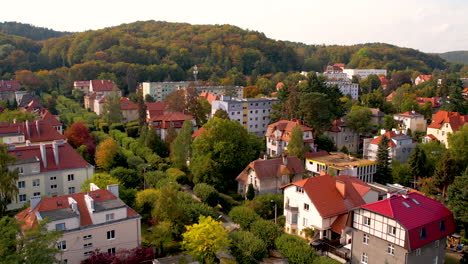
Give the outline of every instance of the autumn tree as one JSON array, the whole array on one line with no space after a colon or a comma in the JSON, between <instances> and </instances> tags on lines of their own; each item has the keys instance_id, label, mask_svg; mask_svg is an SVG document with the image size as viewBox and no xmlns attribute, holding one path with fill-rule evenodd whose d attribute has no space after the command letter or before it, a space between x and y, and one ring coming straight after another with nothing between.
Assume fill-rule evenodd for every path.
<instances>
[{"instance_id":1,"label":"autumn tree","mask_svg":"<svg viewBox=\"0 0 468 264\"><path fill-rule=\"evenodd\" d=\"M199 223L187 226L187 230L183 235L182 247L194 258L202 263L212 263L215 261L216 255L229 245L228 230L222 226L221 222L216 222L213 218L209 217L200 216Z\"/></svg>"},{"instance_id":2,"label":"autumn tree","mask_svg":"<svg viewBox=\"0 0 468 264\"><path fill-rule=\"evenodd\" d=\"M383 135L378 146L377 157L377 161L376 172L374 175L374 181L382 184L391 183L392 183L392 174L390 164L389 150L388 143L389 143L388 138L384 135Z\"/></svg>"},{"instance_id":3,"label":"autumn tree","mask_svg":"<svg viewBox=\"0 0 468 264\"><path fill-rule=\"evenodd\" d=\"M115 165L115 159L116 157L119 153L119 148L117 144L114 139L110 138L108 138L99 144L97 147L95 158L96 158L96 164L98 167L108 171L109 170Z\"/></svg>"},{"instance_id":4,"label":"autumn tree","mask_svg":"<svg viewBox=\"0 0 468 264\"><path fill-rule=\"evenodd\" d=\"M345 117L346 122L347 120L347 125L354 131L358 133L367 133L371 131L372 127L371 121L372 115L372 113L369 108L356 105L354 105Z\"/></svg>"},{"instance_id":5,"label":"autumn tree","mask_svg":"<svg viewBox=\"0 0 468 264\"><path fill-rule=\"evenodd\" d=\"M185 120L181 129L177 136L171 144L170 146L171 152L171 158L173 163L176 167L181 168L185 167L188 160L189 160L191 152L192 137L193 131L193 125L192 120Z\"/></svg>"},{"instance_id":6,"label":"autumn tree","mask_svg":"<svg viewBox=\"0 0 468 264\"><path fill-rule=\"evenodd\" d=\"M8 150L6 145L0 144L0 217L4 215L6 211L8 204L17 196L18 192L18 188L16 183L18 179L18 169L12 170L8 167L14 164L16 160L15 157L8 154Z\"/></svg>"},{"instance_id":7,"label":"autumn tree","mask_svg":"<svg viewBox=\"0 0 468 264\"><path fill-rule=\"evenodd\" d=\"M297 156L300 160L304 159L304 154L308 152L309 150L309 144L304 144L302 126L300 125L296 125L291 132L290 141L287 146L287 152L289 156Z\"/></svg>"},{"instance_id":8,"label":"autumn tree","mask_svg":"<svg viewBox=\"0 0 468 264\"><path fill-rule=\"evenodd\" d=\"M67 142L75 148L78 148L82 146L85 146L84 152L88 153L89 155L93 156L95 151L96 146L87 126L84 122L75 122L68 127L65 131L64 134L67 139Z\"/></svg>"},{"instance_id":9,"label":"autumn tree","mask_svg":"<svg viewBox=\"0 0 468 264\"><path fill-rule=\"evenodd\" d=\"M224 110L222 109L217 109L214 114L213 117L216 117L228 120L230 120L229 114Z\"/></svg>"}]
</instances>

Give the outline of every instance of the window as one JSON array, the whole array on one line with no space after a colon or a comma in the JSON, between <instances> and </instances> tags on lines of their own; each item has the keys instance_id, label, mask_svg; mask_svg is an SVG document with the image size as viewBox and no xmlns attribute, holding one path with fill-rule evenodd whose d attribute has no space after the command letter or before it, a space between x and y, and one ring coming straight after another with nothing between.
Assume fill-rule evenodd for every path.
<instances>
[{"instance_id":1,"label":"window","mask_svg":"<svg viewBox=\"0 0 468 264\"><path fill-rule=\"evenodd\" d=\"M396 235L396 227L392 226L389 225L388 228L388 234L392 235Z\"/></svg>"},{"instance_id":2,"label":"window","mask_svg":"<svg viewBox=\"0 0 468 264\"><path fill-rule=\"evenodd\" d=\"M106 221L109 221L114 220L114 213L109 213L111 214L106 214Z\"/></svg>"},{"instance_id":3,"label":"window","mask_svg":"<svg viewBox=\"0 0 468 264\"><path fill-rule=\"evenodd\" d=\"M107 231L107 239L111 240L109 239L115 239L115 230L110 230L112 231Z\"/></svg>"},{"instance_id":4,"label":"window","mask_svg":"<svg viewBox=\"0 0 468 264\"><path fill-rule=\"evenodd\" d=\"M369 238L370 238L368 234L364 234L363 239L363 243L367 245L369 242Z\"/></svg>"},{"instance_id":5,"label":"window","mask_svg":"<svg viewBox=\"0 0 468 264\"><path fill-rule=\"evenodd\" d=\"M75 192L75 187L69 187L68 190L69 195L70 194L74 194Z\"/></svg>"},{"instance_id":6,"label":"window","mask_svg":"<svg viewBox=\"0 0 468 264\"><path fill-rule=\"evenodd\" d=\"M89 248L93 247L93 244L92 243L87 243L83 245L84 248L87 249L85 248Z\"/></svg>"},{"instance_id":7,"label":"window","mask_svg":"<svg viewBox=\"0 0 468 264\"><path fill-rule=\"evenodd\" d=\"M303 218L303 226L308 226L308 219L307 218Z\"/></svg>"},{"instance_id":8,"label":"window","mask_svg":"<svg viewBox=\"0 0 468 264\"><path fill-rule=\"evenodd\" d=\"M50 177L51 182L52 181L56 180L56 176L51 176L53 177Z\"/></svg>"},{"instance_id":9,"label":"window","mask_svg":"<svg viewBox=\"0 0 468 264\"><path fill-rule=\"evenodd\" d=\"M86 251L88 252L84 252L84 256L89 256L93 254L93 251Z\"/></svg>"},{"instance_id":10,"label":"window","mask_svg":"<svg viewBox=\"0 0 468 264\"><path fill-rule=\"evenodd\" d=\"M370 226L371 222L371 219L369 217L365 217L364 215L363 220L364 225L369 226Z\"/></svg>"},{"instance_id":11,"label":"window","mask_svg":"<svg viewBox=\"0 0 468 264\"><path fill-rule=\"evenodd\" d=\"M40 186L40 179L34 179L32 183L33 187L37 187Z\"/></svg>"},{"instance_id":12,"label":"window","mask_svg":"<svg viewBox=\"0 0 468 264\"><path fill-rule=\"evenodd\" d=\"M19 197L19 202L26 202L27 198L26 194L20 194Z\"/></svg>"},{"instance_id":13,"label":"window","mask_svg":"<svg viewBox=\"0 0 468 264\"><path fill-rule=\"evenodd\" d=\"M445 221L440 221L440 231L445 231L446 230L445 225Z\"/></svg>"},{"instance_id":14,"label":"window","mask_svg":"<svg viewBox=\"0 0 468 264\"><path fill-rule=\"evenodd\" d=\"M298 186L296 186L296 192L304 193L304 189Z\"/></svg>"},{"instance_id":15,"label":"window","mask_svg":"<svg viewBox=\"0 0 468 264\"><path fill-rule=\"evenodd\" d=\"M33 196L41 196L41 193L39 192L35 192L34 191Z\"/></svg>"},{"instance_id":16,"label":"window","mask_svg":"<svg viewBox=\"0 0 468 264\"><path fill-rule=\"evenodd\" d=\"M57 248L60 250L66 250L67 248L65 239L64 241L58 241L57 244Z\"/></svg>"},{"instance_id":17,"label":"window","mask_svg":"<svg viewBox=\"0 0 468 264\"><path fill-rule=\"evenodd\" d=\"M53 184L53 186L52 184L50 188L53 189L57 189L57 184Z\"/></svg>"},{"instance_id":18,"label":"window","mask_svg":"<svg viewBox=\"0 0 468 264\"><path fill-rule=\"evenodd\" d=\"M395 249L393 244L388 244L387 251L388 254L393 256L394 254Z\"/></svg>"},{"instance_id":19,"label":"window","mask_svg":"<svg viewBox=\"0 0 468 264\"><path fill-rule=\"evenodd\" d=\"M18 188L20 189L25 188L25 181L19 181L18 184Z\"/></svg>"},{"instance_id":20,"label":"window","mask_svg":"<svg viewBox=\"0 0 468 264\"><path fill-rule=\"evenodd\" d=\"M420 233L420 238L422 239L426 239L427 235L426 233L426 229L425 228L421 228Z\"/></svg>"},{"instance_id":21,"label":"window","mask_svg":"<svg viewBox=\"0 0 468 264\"><path fill-rule=\"evenodd\" d=\"M114 248L109 248L108 251L109 254L115 255L116 251L116 249Z\"/></svg>"},{"instance_id":22,"label":"window","mask_svg":"<svg viewBox=\"0 0 468 264\"><path fill-rule=\"evenodd\" d=\"M74 181L74 174L68 174L68 181Z\"/></svg>"},{"instance_id":23,"label":"window","mask_svg":"<svg viewBox=\"0 0 468 264\"><path fill-rule=\"evenodd\" d=\"M92 239L92 235L85 235L87 236L83 236L83 240L87 240Z\"/></svg>"},{"instance_id":24,"label":"window","mask_svg":"<svg viewBox=\"0 0 468 264\"><path fill-rule=\"evenodd\" d=\"M23 174L24 172L24 171L23 167L18 167L18 172L19 174Z\"/></svg>"},{"instance_id":25,"label":"window","mask_svg":"<svg viewBox=\"0 0 468 264\"><path fill-rule=\"evenodd\" d=\"M66 230L65 229L65 223L60 223L55 225L56 228L54 228L58 231Z\"/></svg>"},{"instance_id":26,"label":"window","mask_svg":"<svg viewBox=\"0 0 468 264\"><path fill-rule=\"evenodd\" d=\"M363 264L367 264L368 262L368 256L364 251L361 255L361 263Z\"/></svg>"},{"instance_id":27,"label":"window","mask_svg":"<svg viewBox=\"0 0 468 264\"><path fill-rule=\"evenodd\" d=\"M440 241L438 240L437 239L434 243L435 248L438 248L440 244Z\"/></svg>"},{"instance_id":28,"label":"window","mask_svg":"<svg viewBox=\"0 0 468 264\"><path fill-rule=\"evenodd\" d=\"M305 203L304 204L304 210L308 210L307 211L309 210L309 204Z\"/></svg>"}]
</instances>

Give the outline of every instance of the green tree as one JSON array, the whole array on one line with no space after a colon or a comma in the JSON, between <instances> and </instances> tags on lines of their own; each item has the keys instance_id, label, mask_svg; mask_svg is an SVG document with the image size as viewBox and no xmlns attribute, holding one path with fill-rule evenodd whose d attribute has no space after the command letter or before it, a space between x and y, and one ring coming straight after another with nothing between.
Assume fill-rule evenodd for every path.
<instances>
[{"instance_id":1,"label":"green tree","mask_svg":"<svg viewBox=\"0 0 468 264\"><path fill-rule=\"evenodd\" d=\"M145 97L145 102L155 102L155 100L150 94L146 94Z\"/></svg>"},{"instance_id":2,"label":"green tree","mask_svg":"<svg viewBox=\"0 0 468 264\"><path fill-rule=\"evenodd\" d=\"M367 133L371 131L372 127L371 120L372 116L372 112L369 108L356 105L354 105L345 117L346 122L347 120L347 125L354 131L358 133Z\"/></svg>"},{"instance_id":3,"label":"green tree","mask_svg":"<svg viewBox=\"0 0 468 264\"><path fill-rule=\"evenodd\" d=\"M374 175L374 181L382 184L391 183L392 183L392 173L390 165L389 149L388 144L388 138L384 135L383 135L380 142L378 146L377 157L377 161L376 172Z\"/></svg>"},{"instance_id":4,"label":"green tree","mask_svg":"<svg viewBox=\"0 0 468 264\"><path fill-rule=\"evenodd\" d=\"M249 230L251 224L255 221L261 219L259 215L252 209L248 207L244 206L238 206L234 208L229 212L229 216L233 222L239 224L241 228L245 230Z\"/></svg>"},{"instance_id":5,"label":"green tree","mask_svg":"<svg viewBox=\"0 0 468 264\"><path fill-rule=\"evenodd\" d=\"M392 168L392 173L393 181L404 186L411 186L412 181L414 180L414 177L412 176L410 167L408 163L404 164L401 164L397 161L393 161Z\"/></svg>"},{"instance_id":6,"label":"green tree","mask_svg":"<svg viewBox=\"0 0 468 264\"><path fill-rule=\"evenodd\" d=\"M468 126L464 124L457 133L449 134L448 138L448 142L449 146L448 150L452 155L455 159L459 165L459 169L464 170L468 163ZM460 172L456 175L460 175L462 171L458 171Z\"/></svg>"},{"instance_id":7,"label":"green tree","mask_svg":"<svg viewBox=\"0 0 468 264\"><path fill-rule=\"evenodd\" d=\"M121 185L120 181L117 179L112 177L110 174L106 173L96 173L89 179L88 179L82 184L81 189L82 192L90 191L90 183L94 183L96 185L101 189L106 189L108 185L117 184Z\"/></svg>"},{"instance_id":8,"label":"green tree","mask_svg":"<svg viewBox=\"0 0 468 264\"><path fill-rule=\"evenodd\" d=\"M234 231L228 236L231 240L231 251L233 255L236 259L239 264L253 264L257 263L267 256L267 248L265 242L261 239L257 237L252 233L247 231Z\"/></svg>"},{"instance_id":9,"label":"green tree","mask_svg":"<svg viewBox=\"0 0 468 264\"><path fill-rule=\"evenodd\" d=\"M15 122L33 121L37 118L33 113L20 111L18 110L9 110L7 109L0 113L0 122L4 122L11 123Z\"/></svg>"},{"instance_id":10,"label":"green tree","mask_svg":"<svg viewBox=\"0 0 468 264\"><path fill-rule=\"evenodd\" d=\"M396 120L394 120L393 115L385 115L383 121L383 127L386 131L390 131L393 129L391 128L396 128L397 124Z\"/></svg>"},{"instance_id":11,"label":"green tree","mask_svg":"<svg viewBox=\"0 0 468 264\"><path fill-rule=\"evenodd\" d=\"M224 110L222 109L218 109L213 116L213 117L217 117L223 119L230 120L228 113Z\"/></svg>"},{"instance_id":12,"label":"green tree","mask_svg":"<svg viewBox=\"0 0 468 264\"><path fill-rule=\"evenodd\" d=\"M199 223L187 226L187 231L183 235L182 247L194 258L202 263L213 263L215 260L215 255L229 245L228 230L223 227L221 223L216 221L210 217L200 216Z\"/></svg>"},{"instance_id":13,"label":"green tree","mask_svg":"<svg viewBox=\"0 0 468 264\"><path fill-rule=\"evenodd\" d=\"M293 129L291 133L289 145L288 143L287 148L287 152L289 156L297 156L300 160L304 159L304 154L308 152L309 150L309 144L304 144L302 126L300 125L296 125Z\"/></svg>"},{"instance_id":14,"label":"green tree","mask_svg":"<svg viewBox=\"0 0 468 264\"><path fill-rule=\"evenodd\" d=\"M255 190L252 183L251 182L248 186L246 194L246 199L249 200L250 200L254 199L255 195Z\"/></svg>"},{"instance_id":15,"label":"green tree","mask_svg":"<svg viewBox=\"0 0 468 264\"><path fill-rule=\"evenodd\" d=\"M174 228L171 222L163 221L152 227L151 233L149 236L148 241L156 250L156 256L164 256L165 252L170 248L171 244L175 241L175 237Z\"/></svg>"},{"instance_id":16,"label":"green tree","mask_svg":"<svg viewBox=\"0 0 468 264\"><path fill-rule=\"evenodd\" d=\"M218 118L213 118L202 127L206 130L200 136L195 139L192 145L193 153L189 168L192 173L194 183L204 182L212 185L219 190L219 188L223 189L234 185L234 178L253 160L259 155L260 147L260 142L256 136L247 132L248 131L236 121L227 120Z\"/></svg>"},{"instance_id":17,"label":"green tree","mask_svg":"<svg viewBox=\"0 0 468 264\"><path fill-rule=\"evenodd\" d=\"M141 182L136 170L122 167L117 167L112 170L111 169L110 176L118 180L127 188L136 188Z\"/></svg>"},{"instance_id":18,"label":"green tree","mask_svg":"<svg viewBox=\"0 0 468 264\"><path fill-rule=\"evenodd\" d=\"M446 152L443 156L441 160L439 160L435 169L434 182L442 191L442 195L445 196L446 194L447 187L453 182L456 175L459 175L460 170L460 166L456 159L452 155L450 152Z\"/></svg>"},{"instance_id":19,"label":"green tree","mask_svg":"<svg viewBox=\"0 0 468 264\"><path fill-rule=\"evenodd\" d=\"M447 195L447 203L449 207L452 211L456 220L461 223L464 229L465 238L468 238L468 187L467 189L468 183L468 170L467 168L461 176L457 176L453 182L448 188Z\"/></svg>"},{"instance_id":20,"label":"green tree","mask_svg":"<svg viewBox=\"0 0 468 264\"><path fill-rule=\"evenodd\" d=\"M282 228L270 220L261 219L253 222L250 227L250 231L256 236L264 241L268 249L273 249L275 245L274 244L275 240L281 235L283 234L283 232Z\"/></svg>"},{"instance_id":21,"label":"green tree","mask_svg":"<svg viewBox=\"0 0 468 264\"><path fill-rule=\"evenodd\" d=\"M196 196L200 198L203 202L207 203L210 206L215 206L218 204L219 194L213 186L204 183L200 183L195 185L193 190Z\"/></svg>"},{"instance_id":22,"label":"green tree","mask_svg":"<svg viewBox=\"0 0 468 264\"><path fill-rule=\"evenodd\" d=\"M275 240L275 244L277 249L281 254L287 258L289 263L294 264L313 263L317 256L314 249L308 245L306 240L296 236L288 234L284 234Z\"/></svg>"},{"instance_id":23,"label":"green tree","mask_svg":"<svg viewBox=\"0 0 468 264\"><path fill-rule=\"evenodd\" d=\"M102 112L103 114L103 119L106 123L111 124L118 123L122 122L123 117L120 106L120 96L117 90L114 90L113 92L107 95L106 95L104 103Z\"/></svg>"},{"instance_id":24,"label":"green tree","mask_svg":"<svg viewBox=\"0 0 468 264\"><path fill-rule=\"evenodd\" d=\"M11 170L8 167L15 164L16 158L8 154L8 150L6 145L0 144L0 217L4 215L6 211L7 207L11 200L12 200L17 196L18 192L18 188L16 183L18 179L18 169Z\"/></svg>"},{"instance_id":25,"label":"green tree","mask_svg":"<svg viewBox=\"0 0 468 264\"><path fill-rule=\"evenodd\" d=\"M413 151L408 160L408 163L412 178L416 181L419 178L428 176L426 171L427 161L426 155L424 151L420 150L419 146L417 146Z\"/></svg>"},{"instance_id":26,"label":"green tree","mask_svg":"<svg viewBox=\"0 0 468 264\"><path fill-rule=\"evenodd\" d=\"M381 86L381 82L378 76L374 74L371 74L365 79L359 82L359 83L361 90L361 94L365 94L370 93Z\"/></svg>"},{"instance_id":27,"label":"green tree","mask_svg":"<svg viewBox=\"0 0 468 264\"><path fill-rule=\"evenodd\" d=\"M337 149L334 143L329 137L325 135L321 135L321 136L316 137L315 142L317 145L319 150L324 150L329 152L334 151L338 150Z\"/></svg>"},{"instance_id":28,"label":"green tree","mask_svg":"<svg viewBox=\"0 0 468 264\"><path fill-rule=\"evenodd\" d=\"M190 157L191 151L192 139L193 129L193 125L192 120L185 120L181 129L177 136L171 144L171 159L174 166L178 168L182 168L186 167L186 164Z\"/></svg>"},{"instance_id":29,"label":"green tree","mask_svg":"<svg viewBox=\"0 0 468 264\"><path fill-rule=\"evenodd\" d=\"M138 114L138 118L140 129L146 124L147 112L147 107L144 100L142 92L142 90L140 90L137 92L137 96Z\"/></svg>"}]
</instances>

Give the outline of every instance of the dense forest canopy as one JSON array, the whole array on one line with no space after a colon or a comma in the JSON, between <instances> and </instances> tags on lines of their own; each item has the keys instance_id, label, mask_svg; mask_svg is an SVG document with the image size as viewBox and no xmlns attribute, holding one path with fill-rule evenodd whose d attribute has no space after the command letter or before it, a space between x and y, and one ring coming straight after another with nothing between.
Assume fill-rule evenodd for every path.
<instances>
[{"instance_id":1,"label":"dense forest canopy","mask_svg":"<svg viewBox=\"0 0 468 264\"><path fill-rule=\"evenodd\" d=\"M15 22L0 22L0 32L12 35L22 36L34 40L43 40L51 38L59 37L71 33L69 32L61 32L46 28L33 26L33 25Z\"/></svg>"},{"instance_id":2,"label":"dense forest canopy","mask_svg":"<svg viewBox=\"0 0 468 264\"><path fill-rule=\"evenodd\" d=\"M263 33L246 30L230 25L192 25L185 23L174 23L151 21L140 21L133 23L102 29L70 34L41 41L35 41L21 37L0 33L0 77L4 79L14 78L16 71L27 70L39 74L39 78L47 79L47 85L71 87L72 80L86 80L98 78L101 73L114 76L120 87L132 92L134 87L133 83L144 81L168 81L191 80L194 65L198 65L198 79L226 85L230 84L246 85L244 75L254 78L271 73L299 71L322 71L324 66L331 63L346 63L348 68L384 68L390 71L409 69L427 74L436 69L446 69L448 64L439 56L423 53L416 50L380 43L362 44L350 46L338 46L310 45L269 39Z\"/></svg>"},{"instance_id":3,"label":"dense forest canopy","mask_svg":"<svg viewBox=\"0 0 468 264\"><path fill-rule=\"evenodd\" d=\"M450 51L452 52L448 52L437 54L441 57L446 60L450 62L461 63L468 64L468 51Z\"/></svg>"}]
</instances>

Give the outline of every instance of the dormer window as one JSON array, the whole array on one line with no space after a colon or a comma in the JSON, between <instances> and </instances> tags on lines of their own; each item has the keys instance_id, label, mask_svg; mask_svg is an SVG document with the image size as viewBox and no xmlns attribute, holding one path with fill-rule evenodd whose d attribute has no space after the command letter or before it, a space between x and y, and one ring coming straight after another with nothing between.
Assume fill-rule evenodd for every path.
<instances>
[{"instance_id":1,"label":"dormer window","mask_svg":"<svg viewBox=\"0 0 468 264\"><path fill-rule=\"evenodd\" d=\"M445 223L445 221L443 220L441 221L440 222L440 231L442 232L446 230Z\"/></svg>"},{"instance_id":2,"label":"dormer window","mask_svg":"<svg viewBox=\"0 0 468 264\"><path fill-rule=\"evenodd\" d=\"M426 239L427 235L426 230L425 228L421 228L420 233L420 239Z\"/></svg>"},{"instance_id":3,"label":"dormer window","mask_svg":"<svg viewBox=\"0 0 468 264\"><path fill-rule=\"evenodd\" d=\"M60 223L55 225L56 229L56 231L60 231L65 230L65 223Z\"/></svg>"}]
</instances>

